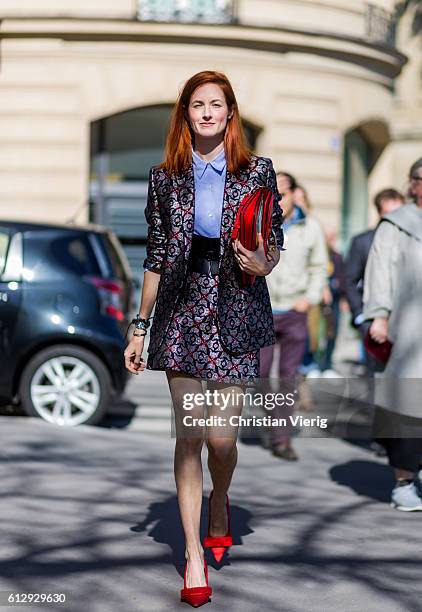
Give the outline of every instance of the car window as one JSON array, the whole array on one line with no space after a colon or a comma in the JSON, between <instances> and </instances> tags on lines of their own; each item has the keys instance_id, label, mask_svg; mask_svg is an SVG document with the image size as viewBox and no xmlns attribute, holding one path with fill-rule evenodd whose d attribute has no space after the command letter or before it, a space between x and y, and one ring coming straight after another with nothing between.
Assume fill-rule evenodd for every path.
<instances>
[{"instance_id":1,"label":"car window","mask_svg":"<svg viewBox=\"0 0 422 612\"><path fill-rule=\"evenodd\" d=\"M52 233L44 230L37 232L28 232L26 239L24 254L25 268L33 270L36 278L56 277L68 273L81 277L85 275L100 275L100 269L86 234L64 233Z\"/></svg>"},{"instance_id":2,"label":"car window","mask_svg":"<svg viewBox=\"0 0 422 612\"><path fill-rule=\"evenodd\" d=\"M126 256L117 239L114 234L110 233L108 234L101 234L101 240L105 248L107 254L113 277L125 281L131 277L130 267L127 261Z\"/></svg>"},{"instance_id":3,"label":"car window","mask_svg":"<svg viewBox=\"0 0 422 612\"><path fill-rule=\"evenodd\" d=\"M7 253L9 244L9 234L3 230L0 230L0 275L3 274L5 268L6 262Z\"/></svg>"}]
</instances>

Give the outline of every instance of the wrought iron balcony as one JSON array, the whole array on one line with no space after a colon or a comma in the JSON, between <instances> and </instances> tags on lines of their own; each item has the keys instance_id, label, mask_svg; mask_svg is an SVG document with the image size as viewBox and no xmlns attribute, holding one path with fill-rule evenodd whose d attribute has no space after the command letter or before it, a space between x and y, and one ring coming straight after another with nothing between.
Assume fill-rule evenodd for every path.
<instances>
[{"instance_id":1,"label":"wrought iron balcony","mask_svg":"<svg viewBox=\"0 0 422 612\"><path fill-rule=\"evenodd\" d=\"M138 7L137 16L140 21L174 22L197 23L209 23L213 24L226 23L232 23L235 19L235 0L138 0Z\"/></svg>"},{"instance_id":2,"label":"wrought iron balcony","mask_svg":"<svg viewBox=\"0 0 422 612\"><path fill-rule=\"evenodd\" d=\"M369 42L385 44L392 47L395 46L395 30L396 22L394 18L394 15L376 5L371 4L367 4L366 11L366 38Z\"/></svg>"}]
</instances>

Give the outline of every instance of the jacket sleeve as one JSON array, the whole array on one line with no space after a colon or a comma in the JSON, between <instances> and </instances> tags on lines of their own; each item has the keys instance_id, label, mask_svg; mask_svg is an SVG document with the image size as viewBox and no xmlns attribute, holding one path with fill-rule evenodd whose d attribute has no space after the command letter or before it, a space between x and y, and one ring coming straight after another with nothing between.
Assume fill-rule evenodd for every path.
<instances>
[{"instance_id":1,"label":"jacket sleeve","mask_svg":"<svg viewBox=\"0 0 422 612\"><path fill-rule=\"evenodd\" d=\"M145 217L148 224L148 229L146 250L147 256L143 264L144 270L154 271L161 274L162 265L164 258L166 237L163 226L159 208L159 204L154 183L154 168L150 168L147 201L145 211Z\"/></svg>"},{"instance_id":2,"label":"jacket sleeve","mask_svg":"<svg viewBox=\"0 0 422 612\"><path fill-rule=\"evenodd\" d=\"M279 204L281 197L277 187L276 176L271 159L269 160L269 164L267 180L267 187L273 192L274 196L272 223L272 232L275 237L278 250L283 250L284 239L284 235L282 227L283 219L283 211Z\"/></svg>"},{"instance_id":3,"label":"jacket sleeve","mask_svg":"<svg viewBox=\"0 0 422 612\"><path fill-rule=\"evenodd\" d=\"M388 317L392 311L393 293L394 289L393 282L395 264L399 230L396 226L387 221L382 221L376 230L365 270L363 302L365 319L369 320L379 317Z\"/></svg>"},{"instance_id":4,"label":"jacket sleeve","mask_svg":"<svg viewBox=\"0 0 422 612\"><path fill-rule=\"evenodd\" d=\"M308 222L312 222L313 236L313 244L309 254L308 267L309 272L308 285L306 293L306 297L312 306L320 303L322 298L323 287L328 284L328 254L324 232L318 221L311 217Z\"/></svg>"},{"instance_id":5,"label":"jacket sleeve","mask_svg":"<svg viewBox=\"0 0 422 612\"><path fill-rule=\"evenodd\" d=\"M363 281L366 261L362 246L359 243L359 238L355 237L352 241L349 252L346 259L345 266L345 289L346 297L350 307L353 321L357 318L356 317L362 314L363 305L363 301L362 297L363 293Z\"/></svg>"}]
</instances>

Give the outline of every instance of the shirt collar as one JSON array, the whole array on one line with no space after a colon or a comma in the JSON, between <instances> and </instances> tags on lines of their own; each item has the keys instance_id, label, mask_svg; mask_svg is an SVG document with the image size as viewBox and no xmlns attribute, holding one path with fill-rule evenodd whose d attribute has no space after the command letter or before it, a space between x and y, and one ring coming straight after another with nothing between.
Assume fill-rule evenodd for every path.
<instances>
[{"instance_id":1,"label":"shirt collar","mask_svg":"<svg viewBox=\"0 0 422 612\"><path fill-rule=\"evenodd\" d=\"M208 165L209 165L217 172L221 175L226 167L226 160L224 147L221 152L212 160L208 162L204 161L192 148L192 160L195 167L201 179L202 177Z\"/></svg>"},{"instance_id":2,"label":"shirt collar","mask_svg":"<svg viewBox=\"0 0 422 612\"><path fill-rule=\"evenodd\" d=\"M300 223L303 223L306 217L306 214L300 206L294 203L293 210L291 216L287 219L283 221L283 228L286 232L290 226Z\"/></svg>"}]
</instances>

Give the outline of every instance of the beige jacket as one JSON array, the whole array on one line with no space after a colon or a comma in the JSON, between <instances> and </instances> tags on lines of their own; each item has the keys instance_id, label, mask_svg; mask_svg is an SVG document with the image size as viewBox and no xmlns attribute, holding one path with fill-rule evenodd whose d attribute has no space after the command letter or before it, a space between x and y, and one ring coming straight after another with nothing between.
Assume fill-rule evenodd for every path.
<instances>
[{"instance_id":1,"label":"beige jacket","mask_svg":"<svg viewBox=\"0 0 422 612\"><path fill-rule=\"evenodd\" d=\"M392 411L414 417L422 417L422 219L422 210L413 204L407 204L383 218L376 232L365 271L364 298L364 317L369 320L378 317L388 317L388 337L393 343L392 352L384 372L377 382L375 399L376 403Z\"/></svg>"},{"instance_id":2,"label":"beige jacket","mask_svg":"<svg viewBox=\"0 0 422 612\"><path fill-rule=\"evenodd\" d=\"M314 216L302 212L300 219L289 227L285 233L285 241L284 246L286 250L281 252L279 263L266 278L273 310L290 310L299 298L307 298L311 304L317 304L321 302L323 286L328 282L327 274L328 270L328 256L325 237L321 226Z\"/></svg>"}]
</instances>

